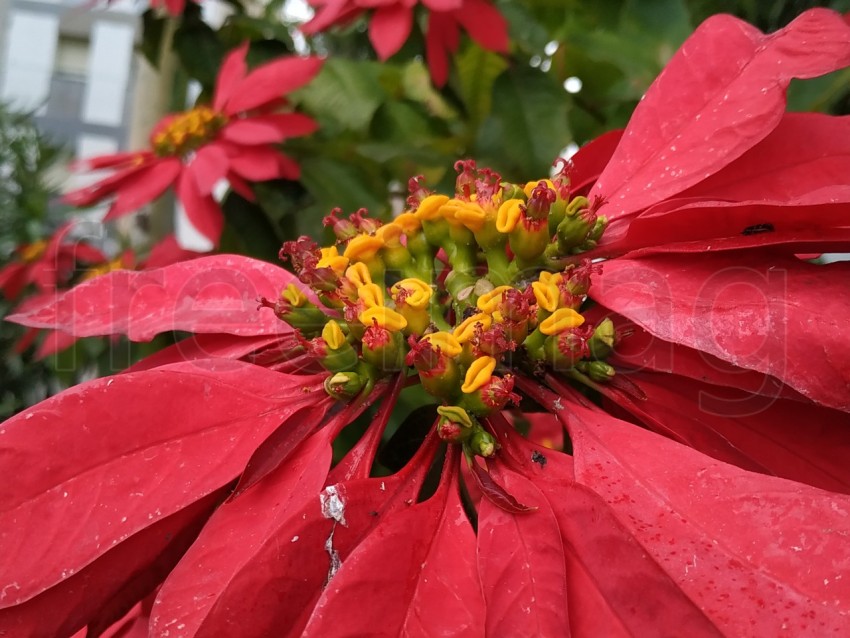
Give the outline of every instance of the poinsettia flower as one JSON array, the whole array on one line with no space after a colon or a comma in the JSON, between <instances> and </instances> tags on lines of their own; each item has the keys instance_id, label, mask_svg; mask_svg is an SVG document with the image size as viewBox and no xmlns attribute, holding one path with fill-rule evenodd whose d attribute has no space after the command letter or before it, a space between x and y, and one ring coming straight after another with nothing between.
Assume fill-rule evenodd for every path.
<instances>
[{"instance_id":1,"label":"poinsettia flower","mask_svg":"<svg viewBox=\"0 0 850 638\"><path fill-rule=\"evenodd\" d=\"M72 237L73 224L68 222L55 231L49 238L19 246L15 252L16 258L0 269L0 291L8 300L16 300L29 285L33 285L42 293L67 285L78 263L96 264L107 260L105 255L98 249L85 242Z\"/></svg>"},{"instance_id":2,"label":"poinsettia flower","mask_svg":"<svg viewBox=\"0 0 850 638\"><path fill-rule=\"evenodd\" d=\"M315 57L284 57L267 63L249 72L246 65L247 43L230 52L223 63L218 76L212 102L162 119L152 131L149 150L129 152L96 157L77 163L78 168L89 170L112 170L112 175L93 184L66 194L65 201L78 206L89 206L107 199L114 199L104 220L113 219L131 212L159 197L168 187L173 187L193 226L217 246L224 223L223 215L213 196L214 188L222 179L251 202L255 199L249 183L280 178L297 179L300 173L299 164L273 146L288 138L308 134L316 130L316 123L305 115L293 112L278 112L285 94L309 82L319 70L322 61Z\"/></svg>"},{"instance_id":3,"label":"poinsettia flower","mask_svg":"<svg viewBox=\"0 0 850 638\"><path fill-rule=\"evenodd\" d=\"M484 49L501 53L508 52L508 40L507 22L495 6L486 0L422 0L422 5L428 9L428 22L425 34L426 42L426 57L433 81L438 86L443 86L448 78L448 56L456 51L460 43L460 30L466 31L473 40ZM384 61L399 51L411 34L417 0L310 0L310 4L318 9L315 17L300 28L306 34L317 34L333 26L348 23L372 9L368 31L369 39L380 59Z\"/></svg>"},{"instance_id":4,"label":"poinsettia flower","mask_svg":"<svg viewBox=\"0 0 850 638\"><path fill-rule=\"evenodd\" d=\"M761 129L781 126L783 99L760 105L761 89L850 64L850 29L837 14L816 9L772 36L761 36L736 18L714 18L701 27L670 64L667 81L687 62L690 82L670 82L666 102L703 103L695 122L721 111L694 151L667 162L646 137L643 157L629 147L630 132L676 122L642 106L621 138L607 137L581 152L568 175L513 186L471 162L459 162L455 196L432 194L412 179L410 210L384 226L359 215L348 224L334 223L340 242L322 249L306 237L283 246L296 274L243 256L212 256L143 273L115 272L77 287L50 305L12 318L31 326L60 327L79 335L121 332L141 341L168 329L196 334L121 374L83 384L0 424L1 503L0 626L25 635L68 635L87 625L94 634L116 622L177 636L524 635L542 636L679 635L709 636L844 635L850 625L848 513L850 509L850 419L842 319L847 312L846 267L808 265L795 257L800 239L767 232L722 234L753 212L732 181L668 215L661 241L623 252L621 241L660 204L675 207L672 186L652 198L607 174L653 183L651 163L675 175L700 175L685 190L731 166L769 136L737 109L724 110L726 83L747 76L744 103L763 115ZM793 187L814 212L829 212L821 192L838 193L842 172L830 171ZM837 217L814 220L809 243L848 246L830 235L844 223ZM762 59L751 72L745 59L726 74L744 33ZM544 436L554 419L563 427L562 450L536 444ZM713 203L718 224L712 227L691 211ZM386 432L405 392L397 433ZM665 146L683 144L690 134L686 125ZM600 249L612 252L602 265L586 258ZM820 166L840 166L841 154L826 154ZM643 104L666 101L651 90Z\"/></svg>"}]
</instances>

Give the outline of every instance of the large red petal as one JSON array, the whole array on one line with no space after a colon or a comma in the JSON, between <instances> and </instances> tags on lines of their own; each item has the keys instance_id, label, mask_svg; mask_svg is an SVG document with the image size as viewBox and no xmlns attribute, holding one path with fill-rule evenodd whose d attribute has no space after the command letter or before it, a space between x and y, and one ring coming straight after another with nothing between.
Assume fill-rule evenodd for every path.
<instances>
[{"instance_id":1,"label":"large red petal","mask_svg":"<svg viewBox=\"0 0 850 638\"><path fill-rule=\"evenodd\" d=\"M688 39L659 76L637 108L611 161L603 172L592 192L608 199L601 211L611 219L620 218L680 192L717 172L768 135L781 120L785 105L785 90L791 79L815 77L850 64L850 27L839 14L825 9L813 9L803 14L781 31L766 36L742 21L727 15L711 17Z\"/></svg>"},{"instance_id":2,"label":"large red petal","mask_svg":"<svg viewBox=\"0 0 850 638\"><path fill-rule=\"evenodd\" d=\"M850 410L850 340L846 335L846 317L850 315L850 298L845 289L850 270L850 263L839 263L817 266L795 259L749 251L714 254L658 255L635 259L616 259L605 263L601 274L594 279L591 296L607 307L635 322L657 337L708 353L738 366L771 375L815 401L843 410Z\"/></svg>"},{"instance_id":3,"label":"large red petal","mask_svg":"<svg viewBox=\"0 0 850 638\"><path fill-rule=\"evenodd\" d=\"M5 558L0 565L0 583L15 583L14 592L8 589L0 607L22 602L63 581L120 542L162 518L181 509L234 479L262 440L301 405L313 399L306 393L320 389L321 377L288 376L245 363L221 360L193 362L101 379L77 386L20 414L0 426L0 461L5 479L0 488L0 551Z\"/></svg>"},{"instance_id":4,"label":"large red petal","mask_svg":"<svg viewBox=\"0 0 850 638\"><path fill-rule=\"evenodd\" d=\"M754 470L837 492L850 493L850 414L807 403L754 395L731 388L720 388L673 375L641 373L632 377L647 396L647 401L639 403L640 410L675 433L688 445L720 460ZM653 422L646 423L653 430Z\"/></svg>"},{"instance_id":5,"label":"large red petal","mask_svg":"<svg viewBox=\"0 0 850 638\"><path fill-rule=\"evenodd\" d=\"M215 245L218 245L224 225L224 216L219 206L210 194L203 194L199 191L198 182L203 180L203 176L196 169L197 176L184 171L177 182L177 196L184 208L186 215L194 228L208 239Z\"/></svg>"},{"instance_id":6,"label":"large red petal","mask_svg":"<svg viewBox=\"0 0 850 638\"><path fill-rule=\"evenodd\" d=\"M558 413L568 426L574 442L576 480L601 496L622 524L687 595L727 635L777 636L785 634L802 636L841 635L847 631L850 608L850 582L843 578L850 568L850 542L846 534L850 505L849 497L778 478L751 473L720 462L650 432L599 413L576 406Z\"/></svg>"},{"instance_id":7,"label":"large red petal","mask_svg":"<svg viewBox=\"0 0 850 638\"><path fill-rule=\"evenodd\" d=\"M297 179L300 174L300 168L296 162L282 153L272 148L260 146L232 149L229 155L230 167L233 172L250 182L263 181L280 178Z\"/></svg>"},{"instance_id":8,"label":"large red petal","mask_svg":"<svg viewBox=\"0 0 850 638\"><path fill-rule=\"evenodd\" d=\"M485 49L501 53L507 53L509 44L508 29L507 21L497 8L485 0L465 0L463 7L454 13L458 21L478 45Z\"/></svg>"},{"instance_id":9,"label":"large red petal","mask_svg":"<svg viewBox=\"0 0 850 638\"><path fill-rule=\"evenodd\" d=\"M216 81L213 102L213 110L223 112L228 102L234 94L236 88L246 75L247 71L246 58L248 50L248 43L246 42L230 52L224 60L220 68Z\"/></svg>"},{"instance_id":10,"label":"large red petal","mask_svg":"<svg viewBox=\"0 0 850 638\"><path fill-rule=\"evenodd\" d=\"M177 180L183 170L183 166L179 158L164 158L151 164L135 173L132 178L125 181L115 190L116 198L103 220L114 219L127 213L135 211L144 205L156 199L170 186Z\"/></svg>"},{"instance_id":11,"label":"large red petal","mask_svg":"<svg viewBox=\"0 0 850 638\"><path fill-rule=\"evenodd\" d=\"M510 494L525 505L535 507L535 511L524 514L510 514L496 506L487 497L480 501L477 540L478 568L487 608L486 635L506 635L565 636L569 634L564 550L557 521L549 504L535 484L522 476L493 464L494 478L501 483Z\"/></svg>"},{"instance_id":12,"label":"large red petal","mask_svg":"<svg viewBox=\"0 0 850 638\"><path fill-rule=\"evenodd\" d=\"M310 81L321 69L322 61L319 57L298 57L290 56L271 61L253 70L233 89L233 93L226 106L226 112L231 115L261 107L300 87Z\"/></svg>"},{"instance_id":13,"label":"large red petal","mask_svg":"<svg viewBox=\"0 0 850 638\"><path fill-rule=\"evenodd\" d=\"M450 466L438 492L427 502L416 504L389 518L381 526L381 532L370 535L345 559L319 600L303 633L304 638L338 635L341 621L347 634L379 637L412 636L483 636L484 606L475 566L475 536L465 514L457 491L456 456L449 454Z\"/></svg>"},{"instance_id":14,"label":"large red petal","mask_svg":"<svg viewBox=\"0 0 850 638\"><path fill-rule=\"evenodd\" d=\"M413 8L399 3L378 7L372 16L369 25L369 39L380 59L385 60L397 53L409 36L413 20Z\"/></svg>"},{"instance_id":15,"label":"large red petal","mask_svg":"<svg viewBox=\"0 0 850 638\"><path fill-rule=\"evenodd\" d=\"M162 332L177 330L200 333L225 333L245 336L289 333L292 329L267 309L257 310L257 297L276 298L287 284L296 282L295 277L286 271L268 263L237 255L212 255L148 271L115 271L80 284L56 298L52 303L39 305L30 310L12 315L7 319L27 326L62 330L77 336L93 336L125 333L131 340L145 341Z\"/></svg>"},{"instance_id":16,"label":"large red petal","mask_svg":"<svg viewBox=\"0 0 850 638\"><path fill-rule=\"evenodd\" d=\"M318 126L315 120L305 115L297 113L285 113L281 114L271 114L254 116L233 121L224 127L219 134L222 138L239 145L256 145L278 143L289 137L295 137L309 134L315 131Z\"/></svg>"}]
</instances>

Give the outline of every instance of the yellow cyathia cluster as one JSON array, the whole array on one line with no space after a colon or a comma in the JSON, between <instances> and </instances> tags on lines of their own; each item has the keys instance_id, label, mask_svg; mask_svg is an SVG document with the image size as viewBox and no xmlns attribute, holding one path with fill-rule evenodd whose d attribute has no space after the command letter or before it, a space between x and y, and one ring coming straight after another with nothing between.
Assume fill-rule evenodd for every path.
<instances>
[{"instance_id":1,"label":"yellow cyathia cluster","mask_svg":"<svg viewBox=\"0 0 850 638\"><path fill-rule=\"evenodd\" d=\"M199 147L213 138L218 131L226 124L227 120L225 115L207 106L201 105L182 113L180 113L165 121L162 127L152 133L151 143L156 153L161 156L176 155L182 155Z\"/></svg>"},{"instance_id":2,"label":"yellow cyathia cluster","mask_svg":"<svg viewBox=\"0 0 850 638\"><path fill-rule=\"evenodd\" d=\"M298 278L315 293L314 302L292 285L275 301L262 300L284 320L300 330L307 346L330 372L325 389L341 400L369 390L380 377L403 371L416 376L424 388L441 402L438 432L443 439L463 444L469 453L492 455L496 444L476 419L519 399L513 391L513 369L558 369L599 382L611 378L614 369L604 361L614 345L615 332L609 319L590 327L581 313L595 266L580 254L595 247L607 223L584 196L572 196L566 174L520 186L502 182L498 174L461 161L455 197L425 192L417 180L411 180L410 209L383 225L360 211L345 219L335 212L324 220L338 238L335 244L322 249L307 237L285 244L280 254L291 261Z\"/></svg>"}]
</instances>

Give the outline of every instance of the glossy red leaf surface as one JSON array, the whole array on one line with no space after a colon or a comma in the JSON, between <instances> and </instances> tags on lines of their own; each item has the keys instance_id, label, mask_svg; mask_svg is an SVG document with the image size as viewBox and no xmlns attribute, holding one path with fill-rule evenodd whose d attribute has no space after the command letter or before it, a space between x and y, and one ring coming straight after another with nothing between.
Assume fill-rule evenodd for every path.
<instances>
[{"instance_id":1,"label":"glossy red leaf surface","mask_svg":"<svg viewBox=\"0 0 850 638\"><path fill-rule=\"evenodd\" d=\"M67 635L86 624L107 625L121 617L126 609L156 586L173 566L197 534L202 523L211 512L220 495L214 493L159 521L135 534L111 549L92 563L58 585L21 604L0 610L0 630L7 636L25 636L29 638L54 638ZM6 588L6 595L14 591L14 586Z\"/></svg>"},{"instance_id":2,"label":"glossy red leaf surface","mask_svg":"<svg viewBox=\"0 0 850 638\"><path fill-rule=\"evenodd\" d=\"M794 480L825 489L846 493L850 491L850 414L803 402L754 395L732 388L720 388L677 376L643 373L634 378L649 398L639 406L643 411L682 435L690 446L723 461L738 464L736 456L741 455L755 463L757 467L743 467ZM702 441L709 436L719 448L706 447Z\"/></svg>"},{"instance_id":3,"label":"glossy red leaf surface","mask_svg":"<svg viewBox=\"0 0 850 638\"><path fill-rule=\"evenodd\" d=\"M103 221L111 220L136 210L157 198L170 186L175 182L183 169L181 161L177 158L158 158L149 164L133 172L131 177L123 181L120 186L114 190L116 197ZM99 186L92 187L97 190Z\"/></svg>"},{"instance_id":4,"label":"glossy red leaf surface","mask_svg":"<svg viewBox=\"0 0 850 638\"><path fill-rule=\"evenodd\" d=\"M255 488L224 504L209 521L200 536L171 574L160 591L152 613L151 626L153 633L161 635L168 631L177 636L257 636L256 626L262 626L265 597L262 592L271 587L270 582L280 579L298 578L298 574L278 572L277 567L286 562L286 553L302 551L297 538L282 538L279 530L310 500L317 504L331 462L330 431L325 429L306 440L295 455L273 471ZM228 608L236 605L241 612L236 622L225 622ZM275 595L275 603L280 604L282 600Z\"/></svg>"},{"instance_id":5,"label":"glossy red leaf surface","mask_svg":"<svg viewBox=\"0 0 850 638\"><path fill-rule=\"evenodd\" d=\"M487 498L480 500L477 543L478 567L487 608L486 636L569 636L569 626L564 552L557 521L548 502L535 484L524 477L494 463L493 470L508 491L521 501L535 508L533 512L516 515L505 511Z\"/></svg>"},{"instance_id":6,"label":"glossy red leaf surface","mask_svg":"<svg viewBox=\"0 0 850 638\"><path fill-rule=\"evenodd\" d=\"M843 67L850 63L850 27L838 13L823 9L814 9L806 12L780 31L766 36L746 23L728 15L717 15L706 20L682 46L650 88L636 109L617 149L591 192L609 200L600 212L612 219L617 219L681 192L717 172L763 139L777 126L785 110L785 90L791 79L815 77Z\"/></svg>"},{"instance_id":7,"label":"glossy red leaf surface","mask_svg":"<svg viewBox=\"0 0 850 638\"><path fill-rule=\"evenodd\" d=\"M183 364L100 379L74 387L0 424L0 475L17 477L14 484L0 483L0 553L6 557L0 564L0 582L17 583L13 591L8 589L0 607L22 602L69 577L117 544L160 519L183 508L235 478L260 442L303 404L315 399L308 394L320 388L321 377L288 376L241 362L221 360Z\"/></svg>"},{"instance_id":8,"label":"glossy red leaf surface","mask_svg":"<svg viewBox=\"0 0 850 638\"><path fill-rule=\"evenodd\" d=\"M408 636L482 636L484 632L484 606L475 566L475 536L460 503L456 476L458 460L455 456L436 494L425 502L416 504L388 518L347 557L322 594L303 633L303 637Z\"/></svg>"},{"instance_id":9,"label":"glossy red leaf surface","mask_svg":"<svg viewBox=\"0 0 850 638\"><path fill-rule=\"evenodd\" d=\"M473 461L470 465L471 475L474 479L481 493L487 501L506 512L513 514L518 514L527 513L534 510L533 506L527 505L520 502L507 490L495 480L488 471L483 469L477 462Z\"/></svg>"},{"instance_id":10,"label":"glossy red leaf surface","mask_svg":"<svg viewBox=\"0 0 850 638\"><path fill-rule=\"evenodd\" d=\"M747 472L704 456L698 452L601 413L576 407L562 414L574 441L576 480L600 495L636 540L725 635L817 636L846 634L850 604L850 584L844 578L850 565L850 540L847 535L850 497L773 477Z\"/></svg>"},{"instance_id":11,"label":"glossy red leaf surface","mask_svg":"<svg viewBox=\"0 0 850 638\"><path fill-rule=\"evenodd\" d=\"M831 407L850 411L850 344L844 319L850 311L850 300L846 288L850 264L840 263L818 266L793 259L750 252L713 254L658 255L635 259L617 259L605 263L602 274L596 277L590 295L604 305L633 321L660 338L705 352L738 366L771 375L813 400Z\"/></svg>"},{"instance_id":12,"label":"glossy red leaf surface","mask_svg":"<svg viewBox=\"0 0 850 638\"><path fill-rule=\"evenodd\" d=\"M247 72L247 67L245 59L249 48L247 42L232 50L224 59L217 75L213 103L213 108L218 111L222 110L224 106L234 93L236 88L245 76Z\"/></svg>"},{"instance_id":13,"label":"glossy red leaf surface","mask_svg":"<svg viewBox=\"0 0 850 638\"><path fill-rule=\"evenodd\" d=\"M262 335L245 337L223 334L197 334L189 337L177 343L162 349L127 368L124 372L137 372L175 363L205 359L223 358L228 359L239 359L281 340L279 335Z\"/></svg>"},{"instance_id":14,"label":"glossy red leaf surface","mask_svg":"<svg viewBox=\"0 0 850 638\"><path fill-rule=\"evenodd\" d=\"M237 255L212 255L148 271L115 271L85 282L58 296L53 303L7 317L11 321L32 327L59 329L79 337L125 333L131 340L145 341L164 331L180 330L198 333L224 333L245 336L289 333L292 329L269 310L257 308L257 297L276 298L287 284L297 281L294 276L282 269L268 263Z\"/></svg>"},{"instance_id":15,"label":"glossy red leaf surface","mask_svg":"<svg viewBox=\"0 0 850 638\"><path fill-rule=\"evenodd\" d=\"M778 125L766 138L723 169L682 193L682 197L699 197L709 199L746 201L750 200L791 201L823 188L848 184L846 177L850 170L850 116L839 117L820 113L786 113Z\"/></svg>"}]
</instances>

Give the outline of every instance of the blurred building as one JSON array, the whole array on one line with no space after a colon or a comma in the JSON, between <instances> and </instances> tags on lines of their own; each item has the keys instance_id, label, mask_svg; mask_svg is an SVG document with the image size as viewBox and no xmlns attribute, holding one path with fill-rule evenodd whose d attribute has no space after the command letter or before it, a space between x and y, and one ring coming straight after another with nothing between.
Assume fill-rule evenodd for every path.
<instances>
[{"instance_id":1,"label":"blurred building","mask_svg":"<svg viewBox=\"0 0 850 638\"><path fill-rule=\"evenodd\" d=\"M133 52L142 4L129 0L120 0L105 8L88 0L1 0L0 5L0 99L17 109L34 112L38 127L56 142L65 144L76 157L113 152L126 147L130 130L132 95L138 65Z\"/></svg>"}]
</instances>

